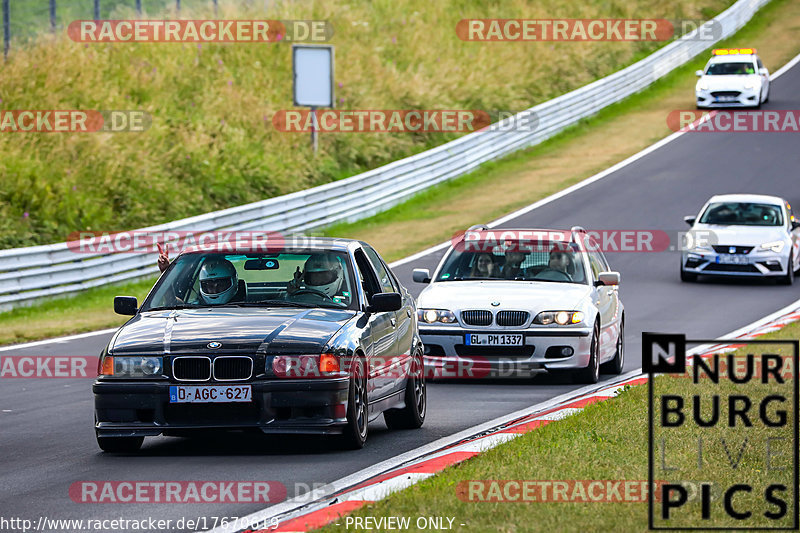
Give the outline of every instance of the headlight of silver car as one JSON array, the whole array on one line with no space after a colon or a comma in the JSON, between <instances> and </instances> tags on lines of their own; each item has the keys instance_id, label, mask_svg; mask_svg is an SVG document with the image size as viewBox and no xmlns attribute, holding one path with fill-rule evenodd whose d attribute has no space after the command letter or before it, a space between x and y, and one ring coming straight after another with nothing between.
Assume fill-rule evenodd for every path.
<instances>
[{"instance_id":1,"label":"headlight of silver car","mask_svg":"<svg viewBox=\"0 0 800 533\"><path fill-rule=\"evenodd\" d=\"M430 324L436 322L447 323L453 323L457 322L455 314L449 310L435 309L418 309L417 313L419 321Z\"/></svg>"},{"instance_id":2,"label":"headlight of silver car","mask_svg":"<svg viewBox=\"0 0 800 533\"><path fill-rule=\"evenodd\" d=\"M533 322L537 324L546 325L554 323L559 325L576 324L581 323L584 318L584 313L577 311L546 311L538 314L535 318Z\"/></svg>"},{"instance_id":3,"label":"headlight of silver car","mask_svg":"<svg viewBox=\"0 0 800 533\"><path fill-rule=\"evenodd\" d=\"M763 243L760 247L761 250L769 250L776 253L780 253L783 249L785 245L785 241L779 240L778 241L774 241Z\"/></svg>"},{"instance_id":4,"label":"headlight of silver car","mask_svg":"<svg viewBox=\"0 0 800 533\"><path fill-rule=\"evenodd\" d=\"M133 378L142 377L149 377L161 374L162 366L162 357L129 356L113 358L113 376L118 377L129 377Z\"/></svg>"}]
</instances>

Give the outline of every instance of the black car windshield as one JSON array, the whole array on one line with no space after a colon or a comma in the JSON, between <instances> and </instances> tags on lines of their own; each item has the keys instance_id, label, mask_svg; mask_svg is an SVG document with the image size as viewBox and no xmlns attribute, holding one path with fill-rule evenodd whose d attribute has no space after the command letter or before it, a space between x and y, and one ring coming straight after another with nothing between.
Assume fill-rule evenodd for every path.
<instances>
[{"instance_id":1,"label":"black car windshield","mask_svg":"<svg viewBox=\"0 0 800 533\"><path fill-rule=\"evenodd\" d=\"M750 75L756 72L753 63L749 62L726 62L724 63L715 63L710 65L706 71L706 75Z\"/></svg>"},{"instance_id":2,"label":"black car windshield","mask_svg":"<svg viewBox=\"0 0 800 533\"><path fill-rule=\"evenodd\" d=\"M192 253L179 256L161 278L148 299L143 303L141 311L211 307L257 307L261 306L346 308L358 309L358 301L352 269L346 253L327 250L305 250L300 252L256 254Z\"/></svg>"},{"instance_id":3,"label":"black car windshield","mask_svg":"<svg viewBox=\"0 0 800 533\"><path fill-rule=\"evenodd\" d=\"M779 205L739 202L717 202L709 205L700 219L700 223L708 224L729 225L768 226L783 226L782 210Z\"/></svg>"},{"instance_id":4,"label":"black car windshield","mask_svg":"<svg viewBox=\"0 0 800 533\"><path fill-rule=\"evenodd\" d=\"M485 280L492 281L507 280L557 282L587 284L587 278L584 265L583 254L576 243L554 242L538 242L534 245L507 242L489 249L475 250L465 250L463 245L456 245L433 281L440 282L471 280Z\"/></svg>"}]
</instances>

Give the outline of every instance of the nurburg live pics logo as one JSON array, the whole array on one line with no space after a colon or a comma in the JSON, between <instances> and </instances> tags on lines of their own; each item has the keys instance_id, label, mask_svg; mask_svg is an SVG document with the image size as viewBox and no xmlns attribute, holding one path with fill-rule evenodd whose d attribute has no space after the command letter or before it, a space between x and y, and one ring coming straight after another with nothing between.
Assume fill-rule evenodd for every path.
<instances>
[{"instance_id":1,"label":"nurburg live pics logo","mask_svg":"<svg viewBox=\"0 0 800 533\"><path fill-rule=\"evenodd\" d=\"M800 340L687 340L683 334L642 333L643 372L648 373L648 483L659 481L658 494L648 493L649 530L798 530L798 483L800 479L798 443L798 382L796 378ZM684 484L701 478L699 497L690 499ZM712 346L706 352L687 354L688 343Z\"/></svg>"}]
</instances>

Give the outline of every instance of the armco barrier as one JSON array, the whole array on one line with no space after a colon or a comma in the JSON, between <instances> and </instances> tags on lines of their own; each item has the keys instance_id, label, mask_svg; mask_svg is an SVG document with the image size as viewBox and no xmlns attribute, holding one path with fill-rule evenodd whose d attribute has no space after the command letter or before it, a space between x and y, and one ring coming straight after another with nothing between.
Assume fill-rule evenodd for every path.
<instances>
[{"instance_id":1,"label":"armco barrier","mask_svg":"<svg viewBox=\"0 0 800 533\"><path fill-rule=\"evenodd\" d=\"M541 142L580 120L641 90L711 46L712 41L697 39L697 30L671 43L644 59L618 72L527 110L539 118L535 131L504 131L476 132L421 153L346 179L286 195L147 228L138 231L159 231L261 230L289 233L303 232L338 222L358 220L382 211L433 185L468 173L483 163ZM99 255L77 254L69 250L66 243L0 250L0 311L41 298L149 275L156 274L155 258L146 254L113 254ZM746 23L767 0L740 0L714 20L721 28L720 39L730 36Z\"/></svg>"}]
</instances>

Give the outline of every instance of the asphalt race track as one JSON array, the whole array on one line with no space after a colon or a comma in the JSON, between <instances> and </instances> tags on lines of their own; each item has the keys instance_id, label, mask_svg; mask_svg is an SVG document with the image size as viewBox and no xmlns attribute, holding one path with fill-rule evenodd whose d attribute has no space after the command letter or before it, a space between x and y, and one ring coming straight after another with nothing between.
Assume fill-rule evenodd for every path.
<instances>
[{"instance_id":1,"label":"asphalt race track","mask_svg":"<svg viewBox=\"0 0 800 533\"><path fill-rule=\"evenodd\" d=\"M426 443L578 387L544 376L530 380L435 383L429 386L429 412L424 428L416 431L388 432L381 420L371 425L368 444L362 451L331 451L327 440L310 437L270 437L236 434L193 439L147 438L141 453L132 456L101 454L94 440L91 380L55 380L4 379L0 381L0 509L6 518L144 518L168 519L242 516L261 509L264 505L150 504L75 504L67 493L72 482L84 480L272 480L285 483L289 496L306 491L307 486L329 482ZM603 179L508 222L502 227L542 227L567 228L579 224L591 229L660 229L674 237L686 228L681 217L695 214L709 196L717 193L752 192L781 195L800 206L800 152L796 133L688 133ZM800 280L792 288L763 282L706 282L683 284L679 281L679 252L607 254L612 267L622 272L621 294L627 313L627 371L640 367L640 335L642 331L681 332L696 338L721 336L800 299ZM96 355L107 342L109 334L3 352L1 355ZM796 66L773 83L770 101L763 109L800 109L800 66ZM436 266L441 251L395 268L404 283L418 293L422 286L411 283L411 268Z\"/></svg>"}]
</instances>

